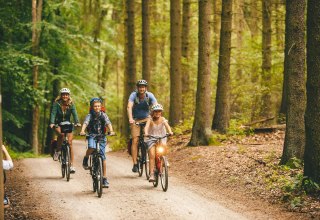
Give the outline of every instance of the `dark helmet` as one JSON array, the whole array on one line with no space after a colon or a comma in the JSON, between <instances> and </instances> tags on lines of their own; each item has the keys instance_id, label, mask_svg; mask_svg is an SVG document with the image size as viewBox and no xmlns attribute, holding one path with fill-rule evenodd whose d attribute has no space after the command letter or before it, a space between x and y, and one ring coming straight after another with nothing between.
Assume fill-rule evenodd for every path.
<instances>
[{"instance_id":1,"label":"dark helmet","mask_svg":"<svg viewBox=\"0 0 320 220\"><path fill-rule=\"evenodd\" d=\"M91 106L95 103L93 102L98 102L102 103L102 100L100 98L96 97L95 97L90 100L90 106Z\"/></svg>"},{"instance_id":2,"label":"dark helmet","mask_svg":"<svg viewBox=\"0 0 320 220\"><path fill-rule=\"evenodd\" d=\"M140 80L138 80L136 84L136 86L148 86L148 84L146 80L142 79Z\"/></svg>"}]
</instances>

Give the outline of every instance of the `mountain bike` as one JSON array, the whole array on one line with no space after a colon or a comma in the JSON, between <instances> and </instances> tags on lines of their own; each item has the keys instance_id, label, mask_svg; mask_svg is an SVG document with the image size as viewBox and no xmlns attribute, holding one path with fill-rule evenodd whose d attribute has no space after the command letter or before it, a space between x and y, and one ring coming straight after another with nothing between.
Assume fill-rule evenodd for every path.
<instances>
[{"instance_id":1,"label":"mountain bike","mask_svg":"<svg viewBox=\"0 0 320 220\"><path fill-rule=\"evenodd\" d=\"M161 185L164 192L165 191L166 192L168 188L168 158L166 157L167 151L167 146L162 145L160 144L161 139L163 139L171 135L167 134L163 136L158 136L148 135L149 138L153 138L156 139L155 148L155 166L154 170L155 180L153 183L153 186L156 187L158 186L159 178L160 178Z\"/></svg>"},{"instance_id":2,"label":"mountain bike","mask_svg":"<svg viewBox=\"0 0 320 220\"><path fill-rule=\"evenodd\" d=\"M71 164L70 159L70 146L68 140L67 134L70 133L72 133L73 129L73 123L70 123L69 121L65 121L55 126L58 127L58 125L61 129L61 133L65 134L64 135L64 137L61 148L61 154L59 155L59 159L61 166L62 178L66 177L67 181L71 180L70 179L70 170Z\"/></svg>"},{"instance_id":3,"label":"mountain bike","mask_svg":"<svg viewBox=\"0 0 320 220\"><path fill-rule=\"evenodd\" d=\"M140 132L137 149L137 155L138 169L139 177L141 177L143 173L143 168L145 165L146 175L147 179L149 179L149 175L148 173L149 171L148 166L150 166L146 162L147 147L144 141L144 128L146 124L146 122L136 122L135 124L139 126L140 126Z\"/></svg>"},{"instance_id":4,"label":"mountain bike","mask_svg":"<svg viewBox=\"0 0 320 220\"><path fill-rule=\"evenodd\" d=\"M88 162L91 178L92 176L93 186L93 192L97 192L98 197L101 198L103 190L103 158L100 151L100 142L107 136L116 136L109 133L106 134L94 134L86 135L87 139L89 137L93 137L95 141L96 147L89 157Z\"/></svg>"}]
</instances>

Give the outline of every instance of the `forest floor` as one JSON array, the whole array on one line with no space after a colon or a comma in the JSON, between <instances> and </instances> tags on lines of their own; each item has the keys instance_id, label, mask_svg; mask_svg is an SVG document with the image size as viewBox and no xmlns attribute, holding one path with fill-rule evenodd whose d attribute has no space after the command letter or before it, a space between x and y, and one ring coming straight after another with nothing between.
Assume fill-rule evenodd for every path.
<instances>
[{"instance_id":1,"label":"forest floor","mask_svg":"<svg viewBox=\"0 0 320 220\"><path fill-rule=\"evenodd\" d=\"M246 136L230 136L226 138L221 138L221 143L216 146L210 146L188 147L186 146L190 138L190 134L175 135L169 142L171 147L169 155L170 167L170 176L178 178L187 185L198 187L208 192L203 195L214 199L225 206L231 208L240 213L246 213L249 218L255 219L255 213L272 213L268 219L320 219L320 208L319 197L312 197L299 193L299 180L302 174L302 169L297 162L295 168L281 167L278 166L282 152L284 135L284 131L279 130L274 132L257 134ZM28 181L23 173L20 176L21 164L17 160L15 166L15 174L12 173L8 179L7 187L12 205L5 210L5 219L53 219L54 214L46 203L46 201L41 201L43 195L32 193L28 188ZM120 151L115 154L121 157L129 157L125 151ZM40 201L41 206L37 206L30 201Z\"/></svg>"}]
</instances>

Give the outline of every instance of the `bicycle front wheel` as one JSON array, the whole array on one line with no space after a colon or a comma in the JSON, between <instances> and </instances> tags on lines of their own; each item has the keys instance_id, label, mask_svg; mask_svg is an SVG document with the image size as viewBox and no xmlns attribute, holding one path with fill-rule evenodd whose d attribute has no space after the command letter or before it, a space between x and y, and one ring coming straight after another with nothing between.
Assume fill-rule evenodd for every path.
<instances>
[{"instance_id":1,"label":"bicycle front wheel","mask_svg":"<svg viewBox=\"0 0 320 220\"><path fill-rule=\"evenodd\" d=\"M149 161L149 156L148 151L146 151L145 160L145 172L147 180L149 180L150 176L150 172Z\"/></svg>"},{"instance_id":2,"label":"bicycle front wheel","mask_svg":"<svg viewBox=\"0 0 320 220\"><path fill-rule=\"evenodd\" d=\"M141 177L143 173L143 167L144 163L142 148L143 147L141 143L139 143L138 148L138 155L137 159L138 165L138 169L139 177Z\"/></svg>"},{"instance_id":3,"label":"bicycle front wheel","mask_svg":"<svg viewBox=\"0 0 320 220\"><path fill-rule=\"evenodd\" d=\"M103 187L103 167L102 158L100 157L98 157L98 161L95 162L97 162L96 171L96 184L97 192L99 199L102 195Z\"/></svg>"},{"instance_id":4,"label":"bicycle front wheel","mask_svg":"<svg viewBox=\"0 0 320 220\"><path fill-rule=\"evenodd\" d=\"M65 154L65 159L66 167L65 165L66 169L65 168L66 172L66 176L68 182L70 179L70 168L71 164L70 157L70 149L69 145L66 145Z\"/></svg>"},{"instance_id":5,"label":"bicycle front wheel","mask_svg":"<svg viewBox=\"0 0 320 220\"><path fill-rule=\"evenodd\" d=\"M168 188L168 162L166 157L164 156L162 156L161 159L161 168L160 179L163 191L165 191L166 192Z\"/></svg>"},{"instance_id":6,"label":"bicycle front wheel","mask_svg":"<svg viewBox=\"0 0 320 220\"><path fill-rule=\"evenodd\" d=\"M60 157L61 169L62 174L62 178L66 177L65 176L66 171L65 156L64 157L65 153L64 150L61 150L61 153L59 157Z\"/></svg>"}]
</instances>

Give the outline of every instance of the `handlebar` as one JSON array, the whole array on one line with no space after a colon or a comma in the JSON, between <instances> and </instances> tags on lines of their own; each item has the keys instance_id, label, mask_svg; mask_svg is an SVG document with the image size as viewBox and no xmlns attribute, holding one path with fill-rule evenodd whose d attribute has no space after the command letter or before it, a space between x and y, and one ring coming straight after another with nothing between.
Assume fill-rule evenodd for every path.
<instances>
[{"instance_id":1,"label":"handlebar","mask_svg":"<svg viewBox=\"0 0 320 220\"><path fill-rule=\"evenodd\" d=\"M172 135L169 133L165 134L167 135L161 136L157 136L149 135L145 135L145 137L157 139L161 140L159 139L163 139Z\"/></svg>"},{"instance_id":2,"label":"handlebar","mask_svg":"<svg viewBox=\"0 0 320 220\"><path fill-rule=\"evenodd\" d=\"M87 133L83 135L79 133L80 136L93 137L94 138L98 137L111 136L117 136L117 134L116 133L112 134L110 133L112 132L108 132L105 134L87 134Z\"/></svg>"},{"instance_id":3,"label":"handlebar","mask_svg":"<svg viewBox=\"0 0 320 220\"><path fill-rule=\"evenodd\" d=\"M135 122L135 124L141 127L146 125L146 122Z\"/></svg>"}]
</instances>

